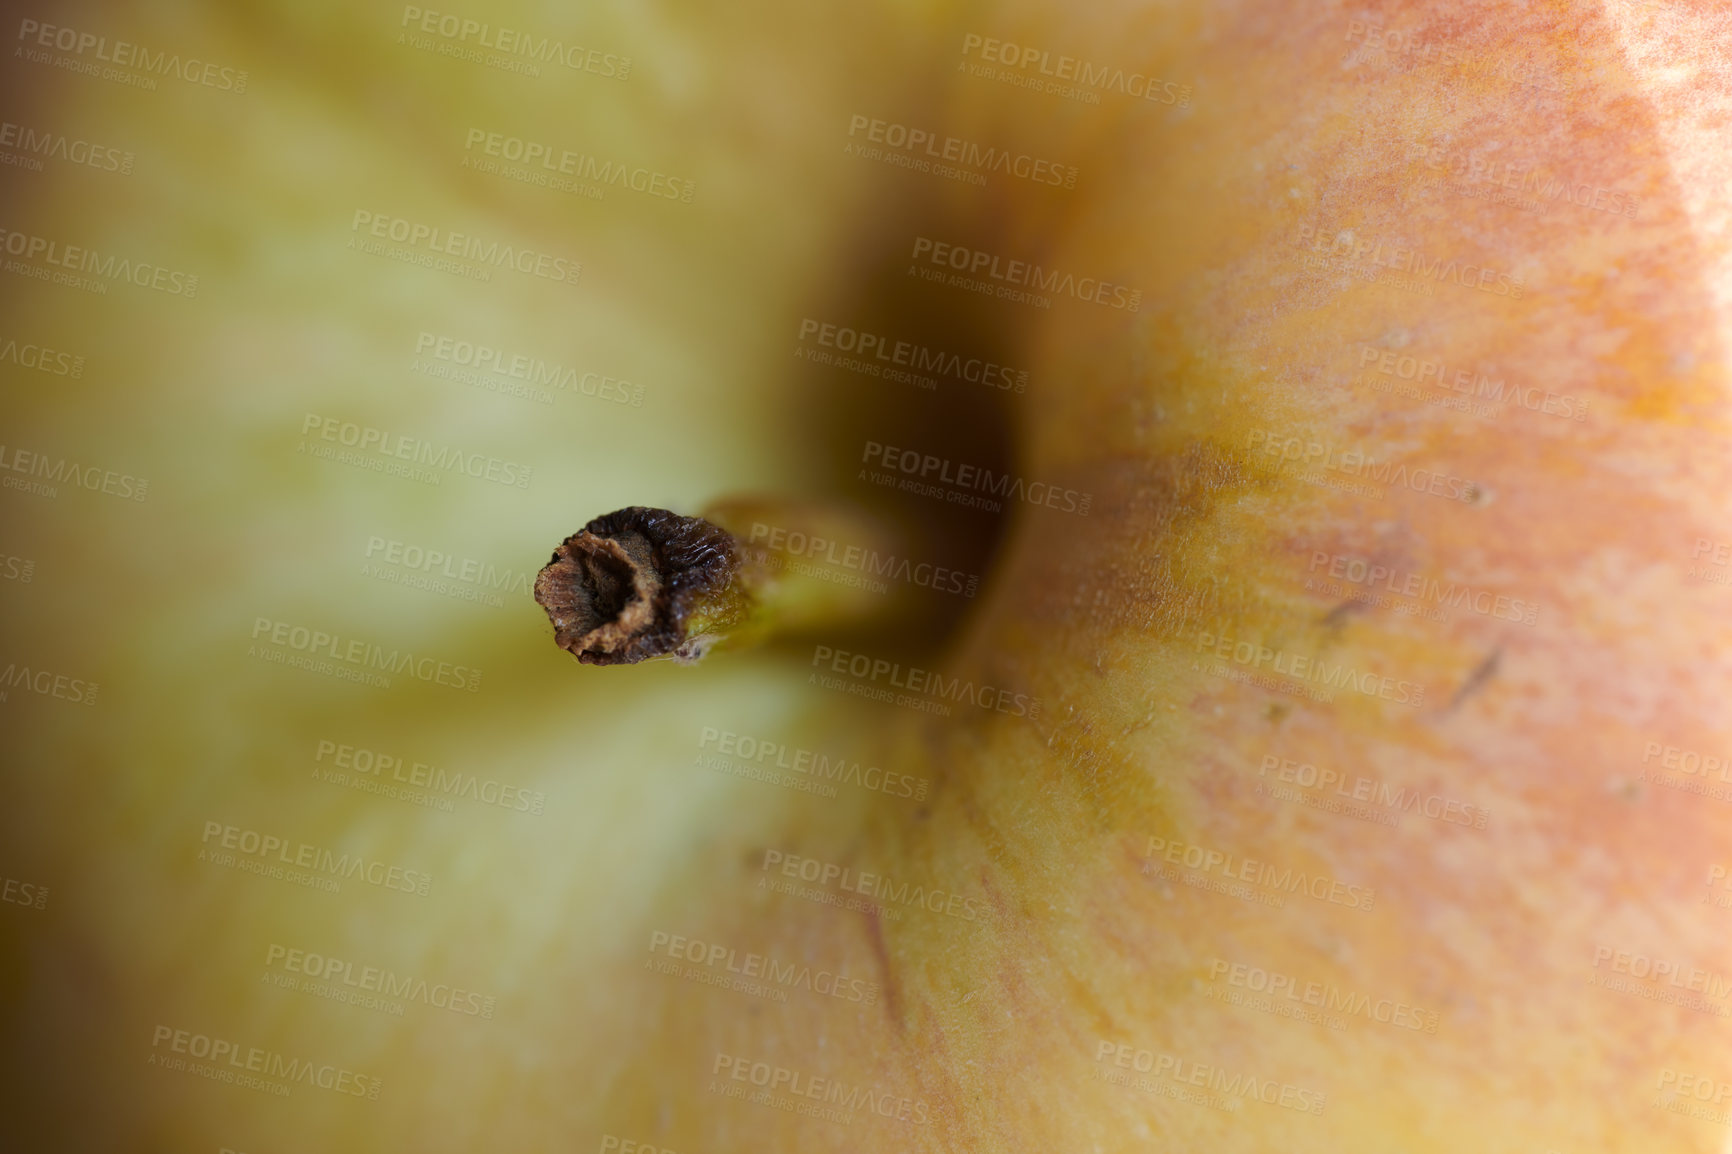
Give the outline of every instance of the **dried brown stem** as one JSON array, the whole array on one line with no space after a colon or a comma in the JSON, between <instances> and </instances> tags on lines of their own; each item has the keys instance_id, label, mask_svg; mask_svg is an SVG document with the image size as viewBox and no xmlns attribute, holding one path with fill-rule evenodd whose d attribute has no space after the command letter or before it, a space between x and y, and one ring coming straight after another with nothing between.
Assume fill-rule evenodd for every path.
<instances>
[{"instance_id":1,"label":"dried brown stem","mask_svg":"<svg viewBox=\"0 0 1732 1154\"><path fill-rule=\"evenodd\" d=\"M537 578L534 593L555 627L557 643L588 665L630 664L662 656L685 662L696 661L723 632L744 620L750 610L749 599L733 585L742 561L733 536L707 521L649 507L630 507L593 519L581 531L564 540Z\"/></svg>"}]
</instances>

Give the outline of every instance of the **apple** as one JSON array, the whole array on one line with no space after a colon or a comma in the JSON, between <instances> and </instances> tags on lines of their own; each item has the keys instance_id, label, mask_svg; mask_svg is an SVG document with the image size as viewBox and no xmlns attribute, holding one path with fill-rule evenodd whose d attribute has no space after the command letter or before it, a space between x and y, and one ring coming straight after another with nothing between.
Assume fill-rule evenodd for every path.
<instances>
[{"instance_id":1,"label":"apple","mask_svg":"<svg viewBox=\"0 0 1732 1154\"><path fill-rule=\"evenodd\" d=\"M8 800L0 846L0 954L11 1063L0 1133L26 1149L877 1150L1707 1151L1725 1147L1732 1092L1728 733L1729 545L1723 354L1727 167L1713 14L1657 7L1174 4L861 11L754 5L699 11L187 6L22 15L14 31L12 165L6 371ZM823 622L753 652L715 651L694 667L587 668L558 651L528 588L555 543L624 506L758 508L756 494L837 502L916 529L899 554L816 550L802 525L760 521L831 583L907 611L899 626Z\"/></svg>"}]
</instances>

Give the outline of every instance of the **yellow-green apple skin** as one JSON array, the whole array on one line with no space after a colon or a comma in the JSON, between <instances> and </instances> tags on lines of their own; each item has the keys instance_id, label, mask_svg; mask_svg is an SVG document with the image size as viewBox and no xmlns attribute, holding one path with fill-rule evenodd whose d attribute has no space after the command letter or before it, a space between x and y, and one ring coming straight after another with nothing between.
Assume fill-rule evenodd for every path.
<instances>
[{"instance_id":1,"label":"yellow-green apple skin","mask_svg":"<svg viewBox=\"0 0 1732 1154\"><path fill-rule=\"evenodd\" d=\"M42 8L12 17L165 48L249 72L245 92L171 79L148 91L9 53L9 119L117 141L132 171L10 171L7 228L197 273L193 300L120 284L100 296L19 274L5 285L9 329L86 356L76 380L6 366L6 444L149 477L147 499L3 492L9 549L35 567L5 591L7 661L101 684L92 706L12 686L0 873L48 892L44 906L0 905L0 1004L12 1059L0 1129L27 1149L849 1151L1713 1152L1727 1147L1732 1088L1732 792L1729 419L1725 19L1709 5L1173 2L1149 5L480 7L456 15L631 59L630 71L478 64L420 8L294 5ZM589 517L631 503L690 510L744 492L881 503L918 521L946 506L858 478L901 469L887 442L967 465L1004 426L1015 476L1085 502L1020 500L971 524L1000 538L973 600L933 594L950 632L814 635L690 667L580 668L525 591L479 603L379 577L379 554L402 541L530 574ZM805 319L866 327L866 316L931 332L1028 372L1020 394L946 379L934 391L809 363ZM388 216L581 260L575 284L504 270L470 280L367 250L368 229ZM575 149L693 182L692 198L569 194L487 168L490 133ZM428 485L309 454L348 421L534 467L526 487L454 475ZM427 335L515 350L641 387L639 405L567 388L543 402L428 372ZM416 651L481 673L474 692L400 674L384 689L284 664L279 623ZM430 881L426 894L350 877L334 892L225 864L247 831L361 857ZM911 166L877 119L1075 168L1071 188L988 168L984 183ZM424 795L417 762L512 789L421 804L332 777L339 747L381 752ZM349 1075L255 1089L229 1076L254 1049ZM355 1004L343 982L369 967L462 993ZM781 785L813 786L809 754L878 771L817 792L750 779L786 755ZM234 1043L225 1061L194 1061L194 1037ZM1031 287L1013 261L1070 274Z\"/></svg>"}]
</instances>

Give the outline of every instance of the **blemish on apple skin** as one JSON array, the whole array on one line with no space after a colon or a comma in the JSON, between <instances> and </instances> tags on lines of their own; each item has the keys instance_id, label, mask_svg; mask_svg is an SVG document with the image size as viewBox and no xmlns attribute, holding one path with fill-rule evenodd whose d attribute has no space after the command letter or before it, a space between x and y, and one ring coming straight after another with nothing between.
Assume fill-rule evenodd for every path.
<instances>
[{"instance_id":1,"label":"blemish on apple skin","mask_svg":"<svg viewBox=\"0 0 1732 1154\"><path fill-rule=\"evenodd\" d=\"M1319 621L1324 628L1337 630L1344 626L1347 617L1355 612L1363 611L1366 607L1363 603L1355 600L1346 600L1334 608Z\"/></svg>"},{"instance_id":2,"label":"blemish on apple skin","mask_svg":"<svg viewBox=\"0 0 1732 1154\"><path fill-rule=\"evenodd\" d=\"M1496 673L1501 660L1501 647L1495 650L1476 667L1457 691L1445 708L1444 713L1453 712L1466 698L1480 690Z\"/></svg>"},{"instance_id":3,"label":"blemish on apple skin","mask_svg":"<svg viewBox=\"0 0 1732 1154\"><path fill-rule=\"evenodd\" d=\"M899 1035L905 1033L906 1027L900 1003L900 990L895 978L878 910L874 905L864 914L867 924L869 941L879 969L879 982L883 995L881 1004L889 1021Z\"/></svg>"},{"instance_id":4,"label":"blemish on apple skin","mask_svg":"<svg viewBox=\"0 0 1732 1154\"><path fill-rule=\"evenodd\" d=\"M1644 800L1645 792L1640 783L1633 779L1619 776L1613 776L1607 780L1605 787L1609 793L1619 800L1631 803L1635 803Z\"/></svg>"}]
</instances>

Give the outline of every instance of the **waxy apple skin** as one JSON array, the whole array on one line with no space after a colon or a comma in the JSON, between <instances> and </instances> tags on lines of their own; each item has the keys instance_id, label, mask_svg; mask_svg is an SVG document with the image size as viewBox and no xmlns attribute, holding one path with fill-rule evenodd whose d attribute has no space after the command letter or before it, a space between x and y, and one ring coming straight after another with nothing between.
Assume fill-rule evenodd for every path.
<instances>
[{"instance_id":1,"label":"waxy apple skin","mask_svg":"<svg viewBox=\"0 0 1732 1154\"><path fill-rule=\"evenodd\" d=\"M1719 1150L1724 1133L1674 1103L1732 1078L1724 1031L1725 927L1702 893L1728 852L1713 801L1658 782L1654 744L1724 751L1729 602L1686 576L1692 542L1721 538L1728 467L1717 264L1665 142L1693 129L1692 97L1725 95L1713 69L1660 93L1624 47L1684 57L1693 46L1600 12L1482 12L1466 32L1437 4L1353 10L1201 4L1119 28L1120 12L998 18L1005 41L1104 44L1195 82L1186 111L1027 99L1005 112L999 86L964 73L950 87L949 123L1013 125L1024 147L1057 149L1087 123L1085 205L1040 239L1043 260L1138 285L1136 312L1061 302L1033 319L998 305L1037 382L1019 402L1019 468L1095 496L1088 519L1024 510L952 665L1002 679L1046 703L1040 718L890 719L897 755L931 771L934 795L915 817L881 803L851 832L813 832L801 811L773 835L776 849L938 881L986 900L980 924L837 911L785 898L714 919L740 936L878 958L885 990L879 1015L823 1015L770 1005L747 1021L682 990L668 1020L700 1014L711 1032L684 1046L670 1029L644 1052L708 1082L710 1049L893 1088L931 1106L930 1126L867 1119L845 1129L751 1102L675 1133L693 1147L741 1134L827 1148L969 1149ZM1501 156L1519 148L1529 169L1615 184L1615 192L1533 208L1436 175L1446 158ZM1003 223L928 230L977 251L1020 254L1046 218L1006 197ZM1395 26L1451 44L1435 61L1379 62L1366 36ZM1223 1073L1284 1088L1231 1113L1202 1100ZM1423 577L1379 594L1346 581L1340 557ZM1482 378L1517 383L1497 412L1463 412L1452 397ZM1438 366L1415 398L1393 389L1408 353ZM1271 866L1329 881L1318 890L1256 886ZM1232 975L1281 974L1280 996L1262 999ZM1320 700L1309 669L1356 670ZM741 846L737 887L757 884L752 852ZM1452 610L1424 594L1461 589Z\"/></svg>"},{"instance_id":2,"label":"waxy apple skin","mask_svg":"<svg viewBox=\"0 0 1732 1154\"><path fill-rule=\"evenodd\" d=\"M0 1125L35 1148L788 1150L1715 1151L1725 1128L1668 1107L1718 1107L1732 1070L1721 1027L1728 851L1707 760L1726 753L1725 472L1722 86L1705 17L1678 10L1185 4L894 12L755 6L609 16L592 41L633 59L629 82L587 71L572 90L389 40L408 11L185 9L271 61L215 134L164 131L163 103L68 75L67 122L102 112L141 160L130 191L43 178L30 210L103 223L144 250L171 235L211 272L196 315L65 296L19 295L21 324L103 312L80 391L25 392L14 412L48 441L159 455L146 517L19 504L18 539L44 546L29 601L8 619L20 648L63 653L97 704L25 699L6 834L2 918L8 1023L27 1043ZM886 503L1001 543L956 634L935 654L901 637L839 636L682 669L574 669L532 605L492 615L353 574L371 539L519 544L531 572L576 518L639 501L692 510L731 492L873 492L855 477L871 442L1038 481L1061 505L1013 503L1002 520L891 492ZM311 411L393 430L436 420L538 470L514 506L339 480L272 455ZM238 656L258 618L368 637L391 623L486 669L475 701L436 684L371 695ZM540 353L560 334L633 389L534 414L476 404L452 381L388 376L430 333ZM580 204L459 165L475 130L692 160L692 201ZM459 285L343 247L357 212L568 243L581 277ZM197 862L210 821L319 847L378 846L429 890L335 895ZM980 187L840 152L858 115L1007 147L1077 174L1073 185L1009 175ZM274 1098L143 1064L197 1036L358 1072L380 1094ZM1017 376L916 385L789 358L806 318L967 354ZM371 750L392 788L453 764L546 802L430 813L325 780L342 749ZM280 985L297 954L330 976L387 969L492 999L492 1017L413 1003L401 1017ZM1008 692L982 708L896 685L912 709L827 687L838 652ZM1047 309L1028 302L1034 264L1073 275ZM942 243L992 295L931 279ZM152 45L174 40L182 10L153 10ZM1571 191L1533 211L1553 175ZM178 429L215 428L186 453Z\"/></svg>"}]
</instances>

